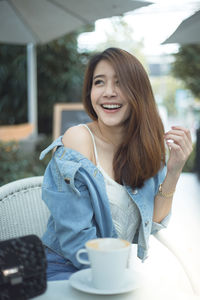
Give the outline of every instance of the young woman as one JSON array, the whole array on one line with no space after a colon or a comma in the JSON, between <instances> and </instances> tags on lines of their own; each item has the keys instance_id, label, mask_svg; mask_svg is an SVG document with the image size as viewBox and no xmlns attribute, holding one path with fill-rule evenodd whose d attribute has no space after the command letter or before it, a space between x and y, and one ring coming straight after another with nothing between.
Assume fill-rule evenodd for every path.
<instances>
[{"instance_id":1,"label":"young woman","mask_svg":"<svg viewBox=\"0 0 200 300\"><path fill-rule=\"evenodd\" d=\"M46 232L43 237L43 242L46 247L48 265L47 276L49 280L67 279L74 272L85 267L76 260L75 253L83 247L86 241L99 237L117 237L125 239L137 244L139 258L144 260L147 254L149 235L167 226L169 219L173 196L180 173L192 149L190 132L186 129L175 125L169 132L164 133L163 125L158 113L148 77L142 65L134 56L123 50L116 48L110 48L90 59L86 72L83 93L83 102L86 111L93 121L87 125L83 124L69 128L65 133L41 153L41 160L49 150L56 149L44 175L43 190L42 196L51 213ZM166 165L165 161L165 149L164 140L168 146L170 154Z\"/></svg>"}]
</instances>

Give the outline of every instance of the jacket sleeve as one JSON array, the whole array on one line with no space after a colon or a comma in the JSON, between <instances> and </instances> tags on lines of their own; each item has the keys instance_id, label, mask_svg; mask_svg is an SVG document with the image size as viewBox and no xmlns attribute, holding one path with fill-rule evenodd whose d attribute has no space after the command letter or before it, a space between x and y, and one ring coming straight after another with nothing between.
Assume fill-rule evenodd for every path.
<instances>
[{"instance_id":1,"label":"jacket sleeve","mask_svg":"<svg viewBox=\"0 0 200 300\"><path fill-rule=\"evenodd\" d=\"M88 188L84 182L79 172L80 164L76 162L63 160L61 162L57 155L54 155L46 170L44 177L42 196L51 213L54 231L53 233L58 239L63 256L71 261L76 268L85 268L76 259L75 255L79 248L83 248L85 243L90 239L97 238L97 227L95 223L94 215L89 193Z\"/></svg>"}]
</instances>

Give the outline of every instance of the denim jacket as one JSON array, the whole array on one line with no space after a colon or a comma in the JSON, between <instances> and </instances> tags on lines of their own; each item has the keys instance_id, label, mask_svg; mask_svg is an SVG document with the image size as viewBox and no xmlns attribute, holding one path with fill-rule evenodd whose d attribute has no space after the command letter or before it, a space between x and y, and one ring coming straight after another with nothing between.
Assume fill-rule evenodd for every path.
<instances>
[{"instance_id":1,"label":"denim jacket","mask_svg":"<svg viewBox=\"0 0 200 300\"><path fill-rule=\"evenodd\" d=\"M103 176L97 167L89 160L77 151L64 147L61 136L41 153L40 159L43 159L47 153L55 147L57 147L55 152L45 171L42 189L42 197L44 201L49 209L51 214L47 225L47 229L42 238L44 244L51 249L69 261L79 269L84 268L84 266L77 262L75 253L80 249L84 247L84 245L88 240L100 237L118 237L113 223ZM125 186L128 193L137 206L141 216L141 223L135 236L133 242L138 244L138 257L143 260L147 257L149 235L167 226L169 219L169 215L163 219L160 224L152 222L154 205L154 198L158 191L159 184L164 180L166 169L165 167L158 172L156 176L146 180L143 187L138 189L133 190L130 186Z\"/></svg>"}]
</instances>

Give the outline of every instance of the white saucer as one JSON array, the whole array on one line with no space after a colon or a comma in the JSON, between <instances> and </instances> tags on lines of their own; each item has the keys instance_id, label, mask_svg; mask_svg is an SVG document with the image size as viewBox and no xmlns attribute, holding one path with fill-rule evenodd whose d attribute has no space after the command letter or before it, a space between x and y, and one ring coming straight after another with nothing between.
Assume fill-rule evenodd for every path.
<instances>
[{"instance_id":1,"label":"white saucer","mask_svg":"<svg viewBox=\"0 0 200 300\"><path fill-rule=\"evenodd\" d=\"M70 285L74 288L83 292L94 294L108 295L115 294L120 294L124 293L129 292L138 288L141 287L141 274L131 269L127 269L125 274L124 283L120 288L106 290L98 289L94 287L93 288L92 282L91 269L87 269L76 272L72 275L69 280Z\"/></svg>"}]
</instances>

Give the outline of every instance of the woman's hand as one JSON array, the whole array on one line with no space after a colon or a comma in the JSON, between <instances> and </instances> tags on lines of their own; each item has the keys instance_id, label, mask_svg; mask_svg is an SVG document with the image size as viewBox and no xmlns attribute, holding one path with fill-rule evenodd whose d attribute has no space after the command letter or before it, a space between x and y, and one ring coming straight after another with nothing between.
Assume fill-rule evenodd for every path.
<instances>
[{"instance_id":1,"label":"woman's hand","mask_svg":"<svg viewBox=\"0 0 200 300\"><path fill-rule=\"evenodd\" d=\"M192 142L191 138L190 131L183 127L179 126L173 126L171 130L167 132L164 136L164 138L169 149L169 158L167 164L167 174L162 184L162 190L163 194L162 196L158 193L155 198L154 203L154 216L153 218L154 222L160 223L169 213L171 209L173 197L173 194L176 188L177 182L183 167L190 154L192 151ZM166 196L167 194L171 194L170 196Z\"/></svg>"},{"instance_id":2,"label":"woman's hand","mask_svg":"<svg viewBox=\"0 0 200 300\"><path fill-rule=\"evenodd\" d=\"M192 151L192 144L191 135L189 130L183 127L179 126L173 126L171 130L167 132L164 136L164 138L168 147L170 152L169 157L167 164L167 171L170 173L180 175L180 174L185 163Z\"/></svg>"}]
</instances>

